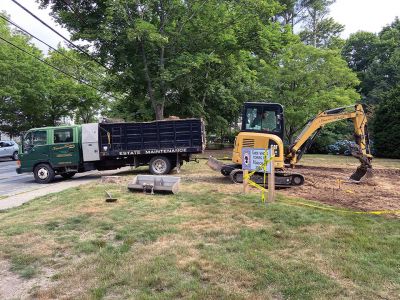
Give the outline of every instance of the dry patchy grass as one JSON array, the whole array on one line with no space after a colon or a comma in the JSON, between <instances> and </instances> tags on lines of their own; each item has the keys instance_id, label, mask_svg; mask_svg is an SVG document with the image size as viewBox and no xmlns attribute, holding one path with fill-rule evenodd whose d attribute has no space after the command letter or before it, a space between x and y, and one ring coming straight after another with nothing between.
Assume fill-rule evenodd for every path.
<instances>
[{"instance_id":1,"label":"dry patchy grass","mask_svg":"<svg viewBox=\"0 0 400 300\"><path fill-rule=\"evenodd\" d=\"M400 226L398 220L379 217L344 215L275 203L267 206L261 203L257 191L245 196L241 195L241 188L211 172L202 164L185 164L181 174L183 179L181 193L174 195L146 195L128 192L125 186L114 184L100 185L95 183L37 199L24 206L0 214L0 258L9 263L11 272L20 276L21 282L37 280L37 284L23 285L30 288L14 298L29 294L34 299L165 299L169 298L222 299L280 299L284 298L309 299L338 298L398 298L400 290L399 266ZM104 189L119 199L116 203L105 203ZM0 274L0 283L8 283ZM279 201L286 197L279 193Z\"/></svg>"}]
</instances>

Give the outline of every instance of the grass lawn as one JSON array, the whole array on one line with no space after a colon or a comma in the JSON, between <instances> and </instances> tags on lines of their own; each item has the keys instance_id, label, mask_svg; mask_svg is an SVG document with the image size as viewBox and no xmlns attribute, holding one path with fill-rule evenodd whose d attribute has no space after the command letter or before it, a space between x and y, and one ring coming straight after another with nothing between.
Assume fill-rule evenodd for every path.
<instances>
[{"instance_id":1,"label":"grass lawn","mask_svg":"<svg viewBox=\"0 0 400 300\"><path fill-rule=\"evenodd\" d=\"M400 295L400 223L398 219L378 216L340 214L285 204L284 196L278 193L278 202L265 206L255 191L245 196L240 193L241 187L227 182L201 164L185 164L182 171L182 191L176 195L146 195L128 192L125 185L108 184L104 186L97 183L79 187L37 199L19 208L0 213L0 258L10 263L10 270L25 280L38 280L38 284L29 292L32 296L41 299L57 298L76 299L165 299L173 298L216 299L325 299L329 298L398 299ZM119 199L116 203L105 203L104 189Z\"/></svg>"},{"instance_id":2,"label":"grass lawn","mask_svg":"<svg viewBox=\"0 0 400 300\"><path fill-rule=\"evenodd\" d=\"M339 167L337 168L346 167L356 167L360 164L358 160L351 156L337 155L315 154L306 154L300 159L299 165L314 166L318 166ZM374 168L381 168L400 169L400 159L374 158L372 162ZM198 157L205 159L211 155L219 159L224 160L230 160L232 153L232 149L216 150L207 151Z\"/></svg>"},{"instance_id":3,"label":"grass lawn","mask_svg":"<svg viewBox=\"0 0 400 300\"><path fill-rule=\"evenodd\" d=\"M358 166L359 164L358 160L351 156L335 155L311 154L307 154L301 159L300 164L310 166L320 166L341 167ZM400 169L400 159L375 158L371 161L374 168L381 168Z\"/></svg>"}]
</instances>

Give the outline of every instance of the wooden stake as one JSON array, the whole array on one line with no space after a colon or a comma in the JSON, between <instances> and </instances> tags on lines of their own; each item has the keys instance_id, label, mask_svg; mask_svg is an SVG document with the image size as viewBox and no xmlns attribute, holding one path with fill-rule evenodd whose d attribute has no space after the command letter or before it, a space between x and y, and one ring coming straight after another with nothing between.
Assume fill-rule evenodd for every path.
<instances>
[{"instance_id":1,"label":"wooden stake","mask_svg":"<svg viewBox=\"0 0 400 300\"><path fill-rule=\"evenodd\" d=\"M271 148L271 160L272 158L271 165L271 171L269 175L268 173L268 201L270 202L274 202L275 200L275 174L274 155L274 148Z\"/></svg>"},{"instance_id":2,"label":"wooden stake","mask_svg":"<svg viewBox=\"0 0 400 300\"><path fill-rule=\"evenodd\" d=\"M246 194L249 192L249 183L247 178L249 171L247 170L243 170L243 193Z\"/></svg>"}]
</instances>

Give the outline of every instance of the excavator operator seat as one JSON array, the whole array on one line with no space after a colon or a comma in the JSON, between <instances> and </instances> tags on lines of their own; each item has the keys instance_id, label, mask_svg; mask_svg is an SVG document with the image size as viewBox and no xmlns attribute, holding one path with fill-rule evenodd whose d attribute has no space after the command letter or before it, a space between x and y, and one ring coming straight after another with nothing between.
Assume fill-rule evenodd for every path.
<instances>
[{"instance_id":1,"label":"excavator operator seat","mask_svg":"<svg viewBox=\"0 0 400 300\"><path fill-rule=\"evenodd\" d=\"M268 133L276 135L283 139L284 129L284 122L283 109L282 105L274 103L246 102L244 105L242 120L242 132L251 132Z\"/></svg>"}]
</instances>

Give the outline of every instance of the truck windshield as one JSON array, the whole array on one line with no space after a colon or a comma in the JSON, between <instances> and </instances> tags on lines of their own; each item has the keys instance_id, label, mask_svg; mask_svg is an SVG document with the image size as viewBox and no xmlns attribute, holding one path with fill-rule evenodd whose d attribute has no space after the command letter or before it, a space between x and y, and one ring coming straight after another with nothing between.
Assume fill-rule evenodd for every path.
<instances>
[{"instance_id":1,"label":"truck windshield","mask_svg":"<svg viewBox=\"0 0 400 300\"><path fill-rule=\"evenodd\" d=\"M22 150L24 154L25 153L29 152L32 147L39 145L45 145L47 142L47 132L43 130L39 130L41 131L27 132L23 138L23 143L22 141L23 148Z\"/></svg>"},{"instance_id":2,"label":"truck windshield","mask_svg":"<svg viewBox=\"0 0 400 300\"><path fill-rule=\"evenodd\" d=\"M22 139L22 151L23 153L27 153L31 147L32 143L32 134L33 133L29 132L25 134L25 135Z\"/></svg>"}]
</instances>

